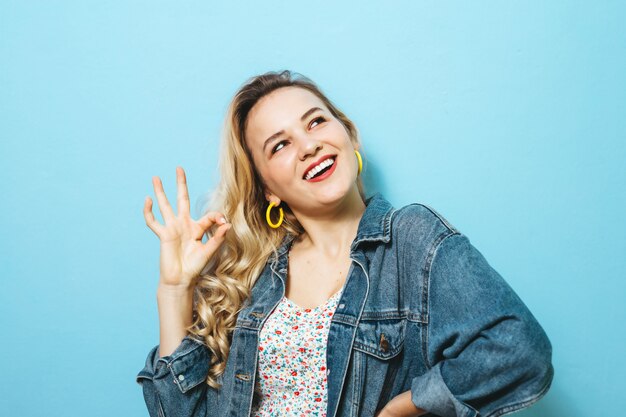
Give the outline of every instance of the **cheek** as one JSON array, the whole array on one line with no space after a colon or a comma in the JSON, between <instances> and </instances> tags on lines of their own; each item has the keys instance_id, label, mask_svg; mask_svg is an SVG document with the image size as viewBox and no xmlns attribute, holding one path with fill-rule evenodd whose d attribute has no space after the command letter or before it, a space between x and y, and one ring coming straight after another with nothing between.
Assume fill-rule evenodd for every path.
<instances>
[{"instance_id":1,"label":"cheek","mask_svg":"<svg viewBox=\"0 0 626 417\"><path fill-rule=\"evenodd\" d=\"M345 142L353 146L354 146L354 144L350 137L349 133L348 132L341 123L337 122L334 126L333 133L336 137L343 137Z\"/></svg>"},{"instance_id":2,"label":"cheek","mask_svg":"<svg viewBox=\"0 0 626 417\"><path fill-rule=\"evenodd\" d=\"M286 153L279 156L275 156L274 160L269 163L265 168L264 171L267 182L276 185L283 184L294 179L295 175L295 157Z\"/></svg>"}]
</instances>

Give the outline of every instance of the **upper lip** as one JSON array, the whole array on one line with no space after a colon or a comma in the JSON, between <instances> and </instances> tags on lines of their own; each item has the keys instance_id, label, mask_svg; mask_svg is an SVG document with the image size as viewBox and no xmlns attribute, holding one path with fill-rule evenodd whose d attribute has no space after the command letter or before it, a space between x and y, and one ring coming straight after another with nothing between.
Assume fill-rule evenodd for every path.
<instances>
[{"instance_id":1,"label":"upper lip","mask_svg":"<svg viewBox=\"0 0 626 417\"><path fill-rule=\"evenodd\" d=\"M325 160L331 158L335 158L336 156L337 155L327 154L329 155L325 155L320 158L315 162L314 162L306 168L302 177L304 179L305 179L308 172L316 166L318 165Z\"/></svg>"}]
</instances>

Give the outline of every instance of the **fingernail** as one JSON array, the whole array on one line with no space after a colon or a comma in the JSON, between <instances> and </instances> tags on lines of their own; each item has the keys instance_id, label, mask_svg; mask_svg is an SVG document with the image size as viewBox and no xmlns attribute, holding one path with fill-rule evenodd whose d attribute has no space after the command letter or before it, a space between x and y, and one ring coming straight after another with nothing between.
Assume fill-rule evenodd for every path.
<instances>
[{"instance_id":1,"label":"fingernail","mask_svg":"<svg viewBox=\"0 0 626 417\"><path fill-rule=\"evenodd\" d=\"M223 224L226 223L226 219L224 217L220 217L218 221Z\"/></svg>"}]
</instances>

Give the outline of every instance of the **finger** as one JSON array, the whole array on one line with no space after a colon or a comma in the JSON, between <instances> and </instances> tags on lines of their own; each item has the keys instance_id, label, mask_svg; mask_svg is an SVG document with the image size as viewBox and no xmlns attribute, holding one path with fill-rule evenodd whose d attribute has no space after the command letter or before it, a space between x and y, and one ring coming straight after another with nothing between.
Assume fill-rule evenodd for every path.
<instances>
[{"instance_id":1,"label":"finger","mask_svg":"<svg viewBox=\"0 0 626 417\"><path fill-rule=\"evenodd\" d=\"M197 222L202 229L200 235L204 234L207 230L215 224L222 225L227 223L225 217L222 213L218 212L208 212L200 218Z\"/></svg>"},{"instance_id":2,"label":"finger","mask_svg":"<svg viewBox=\"0 0 626 417\"><path fill-rule=\"evenodd\" d=\"M225 239L225 235L227 231L231 229L232 225L230 224L224 224L217 228L215 234L202 246L208 259L219 247L223 243Z\"/></svg>"},{"instance_id":3,"label":"finger","mask_svg":"<svg viewBox=\"0 0 626 417\"><path fill-rule=\"evenodd\" d=\"M156 235L160 237L160 234L162 230L162 225L156 220L152 211L152 200L148 195L144 202L143 212L146 224Z\"/></svg>"},{"instance_id":4,"label":"finger","mask_svg":"<svg viewBox=\"0 0 626 417\"><path fill-rule=\"evenodd\" d=\"M161 180L158 176L153 176L153 182L154 188L158 203L161 214L166 224L172 220L175 216L165 194Z\"/></svg>"},{"instance_id":5,"label":"finger","mask_svg":"<svg viewBox=\"0 0 626 417\"><path fill-rule=\"evenodd\" d=\"M185 173L182 167L176 167L177 179L177 192L178 214L179 216L183 214L188 216L190 213L190 205Z\"/></svg>"}]
</instances>

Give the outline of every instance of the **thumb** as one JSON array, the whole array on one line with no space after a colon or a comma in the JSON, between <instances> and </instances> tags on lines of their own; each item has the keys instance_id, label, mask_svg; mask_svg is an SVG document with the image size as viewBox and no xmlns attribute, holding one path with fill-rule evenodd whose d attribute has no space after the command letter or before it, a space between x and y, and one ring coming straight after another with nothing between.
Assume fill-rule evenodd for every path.
<instances>
[{"instance_id":1,"label":"thumb","mask_svg":"<svg viewBox=\"0 0 626 417\"><path fill-rule=\"evenodd\" d=\"M224 241L226 232L232 228L232 225L227 223L222 225L218 227L216 231L213 235L207 242L203 244L203 254L209 259Z\"/></svg>"}]
</instances>

